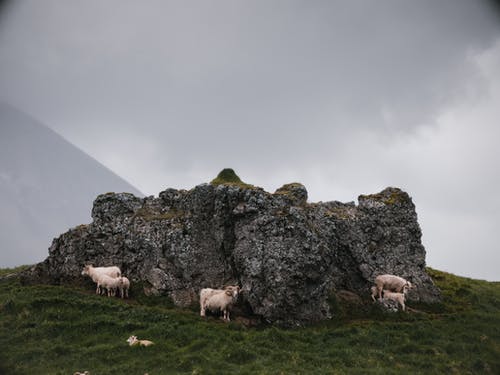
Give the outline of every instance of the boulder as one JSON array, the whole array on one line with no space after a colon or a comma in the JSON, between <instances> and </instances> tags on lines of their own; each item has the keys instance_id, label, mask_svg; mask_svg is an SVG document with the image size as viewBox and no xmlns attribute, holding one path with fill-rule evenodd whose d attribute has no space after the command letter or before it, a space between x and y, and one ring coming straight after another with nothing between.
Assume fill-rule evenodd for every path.
<instances>
[{"instance_id":1,"label":"boulder","mask_svg":"<svg viewBox=\"0 0 500 375\"><path fill-rule=\"evenodd\" d=\"M242 299L249 311L267 321L287 326L299 325L331 318L327 297L335 290L345 290L367 299L376 275L389 273L404 277L416 286L408 296L410 301L439 302L441 296L425 269L425 250L421 242L421 233L414 204L408 194L396 188L388 188L377 194L360 196L358 205L351 203L331 202L307 203L307 189L301 184L287 184L272 194L254 186L242 183L219 183L203 184L189 190L166 189L156 197L139 198L127 193L107 193L96 198L92 212L93 222L72 229L55 239L49 249L48 258L25 273L25 280L59 283L82 279L81 270L86 263L96 266L117 265L133 283L141 282L145 293L169 296L178 307L196 303L200 288L237 284L243 288Z\"/></svg>"}]
</instances>

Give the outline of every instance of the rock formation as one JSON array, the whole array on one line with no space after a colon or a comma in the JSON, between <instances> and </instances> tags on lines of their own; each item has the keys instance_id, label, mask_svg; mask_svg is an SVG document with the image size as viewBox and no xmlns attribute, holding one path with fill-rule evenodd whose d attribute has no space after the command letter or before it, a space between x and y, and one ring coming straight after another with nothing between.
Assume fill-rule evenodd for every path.
<instances>
[{"instance_id":1,"label":"rock formation","mask_svg":"<svg viewBox=\"0 0 500 375\"><path fill-rule=\"evenodd\" d=\"M215 180L210 184L202 184L188 191L168 189L160 193L158 197L139 198L127 193L108 193L96 197L92 211L92 223L75 227L54 240L49 250L49 257L26 274L24 279L57 283L79 279L83 265L91 263L97 266L118 265L133 282L142 282L145 293L169 296L177 306L186 306L196 302L199 290L204 287L219 287L226 284L239 284L243 289L242 296L247 308L267 321L285 325L303 324L329 318L328 295L339 290L351 291L370 301L370 288L376 275L387 273L399 275L409 280L416 286L408 296L410 301L438 302L441 295L425 271L425 254L414 205L408 194L396 188L388 188L377 194L359 196L359 204L332 202L308 203L306 187L296 183L284 185L273 194L238 181L226 183Z\"/></svg>"}]
</instances>

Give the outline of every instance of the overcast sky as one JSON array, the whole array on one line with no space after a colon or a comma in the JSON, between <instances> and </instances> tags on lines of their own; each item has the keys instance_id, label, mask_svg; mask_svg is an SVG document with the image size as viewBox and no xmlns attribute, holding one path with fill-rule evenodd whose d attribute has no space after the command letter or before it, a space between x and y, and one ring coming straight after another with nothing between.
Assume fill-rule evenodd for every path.
<instances>
[{"instance_id":1,"label":"overcast sky","mask_svg":"<svg viewBox=\"0 0 500 375\"><path fill-rule=\"evenodd\" d=\"M168 187L189 188L212 179L223 167L233 167L243 180L272 191L287 182L300 181L308 188L310 201L355 200L359 194L378 192L388 186L399 186L410 194L416 204L429 266L467 276L499 280L500 174L500 13L490 2L477 0L307 1L73 1L34 0L9 2L0 12L0 100L28 112L150 196Z\"/></svg>"}]
</instances>

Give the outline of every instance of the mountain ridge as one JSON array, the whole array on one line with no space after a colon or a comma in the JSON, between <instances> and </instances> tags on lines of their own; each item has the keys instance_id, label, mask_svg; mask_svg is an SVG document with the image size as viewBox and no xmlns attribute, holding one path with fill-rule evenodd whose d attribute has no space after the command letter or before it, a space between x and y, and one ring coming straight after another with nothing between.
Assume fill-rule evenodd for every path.
<instances>
[{"instance_id":1,"label":"mountain ridge","mask_svg":"<svg viewBox=\"0 0 500 375\"><path fill-rule=\"evenodd\" d=\"M93 198L104 191L124 191L143 196L141 192L95 159L38 120L6 103L0 102L0 203L3 208L0 217L0 232L2 251L0 255L0 266L12 266L41 260L46 254L52 238L71 227L90 220L91 204Z\"/></svg>"}]
</instances>

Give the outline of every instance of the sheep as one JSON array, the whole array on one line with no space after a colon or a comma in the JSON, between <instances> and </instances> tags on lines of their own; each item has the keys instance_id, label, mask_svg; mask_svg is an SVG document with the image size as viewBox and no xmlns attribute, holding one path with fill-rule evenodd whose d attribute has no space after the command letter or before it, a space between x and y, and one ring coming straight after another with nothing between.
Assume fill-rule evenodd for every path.
<instances>
[{"instance_id":1,"label":"sheep","mask_svg":"<svg viewBox=\"0 0 500 375\"><path fill-rule=\"evenodd\" d=\"M212 311L216 311L221 310L223 313L223 319L228 322L230 321L229 313L230 309L235 302L238 296L239 291L239 287L237 286L233 289L229 289L212 295L206 299L204 305L202 308L203 312L207 309Z\"/></svg>"},{"instance_id":2,"label":"sheep","mask_svg":"<svg viewBox=\"0 0 500 375\"><path fill-rule=\"evenodd\" d=\"M404 292L400 293L401 292L392 292L384 289L383 292L383 298L386 299L392 300L397 302L402 306L402 310L405 311L405 305L404 300L405 302L405 296Z\"/></svg>"},{"instance_id":3,"label":"sheep","mask_svg":"<svg viewBox=\"0 0 500 375\"><path fill-rule=\"evenodd\" d=\"M73 374L74 375L90 375L90 372L89 371L79 372L78 371Z\"/></svg>"},{"instance_id":4,"label":"sheep","mask_svg":"<svg viewBox=\"0 0 500 375\"><path fill-rule=\"evenodd\" d=\"M398 276L387 274L383 274L385 275L380 275L375 278L375 282L379 298L382 298L382 290L385 289L396 292L400 293L404 293L407 289L411 289L413 287L411 283L403 278Z\"/></svg>"},{"instance_id":5,"label":"sheep","mask_svg":"<svg viewBox=\"0 0 500 375\"><path fill-rule=\"evenodd\" d=\"M104 274L102 274L98 276L98 285L103 288L107 289L107 293L108 297L111 296L115 296L116 292L116 290L120 288L121 286L121 277L114 278Z\"/></svg>"},{"instance_id":6,"label":"sheep","mask_svg":"<svg viewBox=\"0 0 500 375\"><path fill-rule=\"evenodd\" d=\"M373 301L376 301L376 297L378 293L378 290L376 286L372 286L371 289L371 297Z\"/></svg>"},{"instance_id":7,"label":"sheep","mask_svg":"<svg viewBox=\"0 0 500 375\"><path fill-rule=\"evenodd\" d=\"M134 345L144 346L148 347L146 346L154 345L154 342L153 342L149 340L141 340L137 339L137 336L131 336L125 341L128 342L130 346L136 346Z\"/></svg>"},{"instance_id":8,"label":"sheep","mask_svg":"<svg viewBox=\"0 0 500 375\"><path fill-rule=\"evenodd\" d=\"M123 300L124 297L128 298L129 295L128 294L130 286L130 282L128 278L123 276L118 279L120 279L119 283L120 295Z\"/></svg>"},{"instance_id":9,"label":"sheep","mask_svg":"<svg viewBox=\"0 0 500 375\"><path fill-rule=\"evenodd\" d=\"M238 286L234 286L230 285L231 286L227 286L222 289L217 289L207 288L201 289L200 294L200 316L205 316L205 305L208 298L218 293L224 292L227 290L234 290Z\"/></svg>"},{"instance_id":10,"label":"sheep","mask_svg":"<svg viewBox=\"0 0 500 375\"><path fill-rule=\"evenodd\" d=\"M116 266L104 267L94 267L91 265L86 265L82 271L80 275L86 275L90 276L95 283L97 283L96 294L100 294L101 290L100 289L100 285L98 281L99 275L103 274L115 278L121 276L121 272L120 268Z\"/></svg>"}]
</instances>

